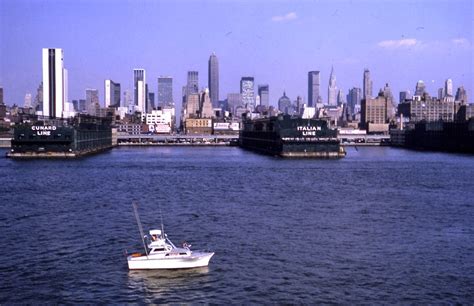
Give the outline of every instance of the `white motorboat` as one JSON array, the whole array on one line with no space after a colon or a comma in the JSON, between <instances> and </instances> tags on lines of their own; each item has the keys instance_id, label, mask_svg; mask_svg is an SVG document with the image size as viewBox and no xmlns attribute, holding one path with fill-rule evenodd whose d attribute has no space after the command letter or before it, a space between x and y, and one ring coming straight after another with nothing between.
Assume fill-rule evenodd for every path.
<instances>
[{"instance_id":1,"label":"white motorboat","mask_svg":"<svg viewBox=\"0 0 474 306\"><path fill-rule=\"evenodd\" d=\"M190 245L185 244L184 242L182 247L177 247L168 239L167 235L160 230L149 230L151 240L145 253L134 253L127 257L129 270L140 269L175 269L192 268L208 266L210 260L214 253L212 252L190 251Z\"/></svg>"},{"instance_id":2,"label":"white motorboat","mask_svg":"<svg viewBox=\"0 0 474 306\"><path fill-rule=\"evenodd\" d=\"M137 209L135 202L133 205L134 212L139 229L144 249L144 253L134 253L127 257L129 270L148 269L178 269L204 267L208 266L210 259L214 254L213 252L193 251L190 250L191 245L183 243L182 247L176 247L168 238L164 232L163 221L161 225L161 230L157 229L151 230L149 231L150 237L143 235L143 231ZM146 241L148 241L148 245L146 247Z\"/></svg>"}]
</instances>

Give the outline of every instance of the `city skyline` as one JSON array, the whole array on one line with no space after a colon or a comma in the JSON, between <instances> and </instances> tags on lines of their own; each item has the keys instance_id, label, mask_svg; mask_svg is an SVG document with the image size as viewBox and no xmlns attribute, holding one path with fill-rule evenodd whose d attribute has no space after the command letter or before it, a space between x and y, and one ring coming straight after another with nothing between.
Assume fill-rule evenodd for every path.
<instances>
[{"instance_id":1,"label":"city skyline","mask_svg":"<svg viewBox=\"0 0 474 306\"><path fill-rule=\"evenodd\" d=\"M239 81L244 76L253 76L256 84L269 84L272 88L269 101L274 107L283 90L293 101L299 94L307 102L307 75L309 71L320 70L321 84L328 84L331 65L337 72L337 85L347 94L350 88L362 86L362 72L366 67L370 70L374 95L388 83L397 98L400 91L414 92L417 81L424 80L427 92L436 97L438 89L444 87L446 79L452 79L453 92L462 85L472 98L472 71L466 63L472 62L472 30L469 25L472 18L472 2L456 0L453 5L443 2L435 2L428 7L424 1L413 4L377 3L366 0L355 4L344 1L333 5L323 1L319 4L279 2L264 12L258 9L259 0L255 5L247 2L232 2L225 4L203 1L197 3L143 3L127 13L130 3L119 1L112 15L134 17L131 28L111 35L106 21L86 23L91 18L104 12L105 2L94 3L87 1L70 6L62 3L46 2L41 4L24 1L2 1L0 7L2 12L2 29L0 86L4 88L5 102L10 105L14 103L22 105L26 93L34 93L41 81L40 49L57 47L64 50L65 64L68 68L69 101L83 99L86 88L99 88L99 100L104 106L103 80L111 79L121 84L122 90L133 90L133 68L142 67L150 77L149 92L157 92L156 79L161 75L170 75L174 80L173 99L181 102L181 87L186 85L186 71L196 71L206 76L209 57L214 51L219 60L220 99L239 91ZM350 14L360 13L362 22L356 28L366 30L367 36L352 38L351 22L344 23L329 36L314 34L314 43L307 42L296 32L314 24L317 16L322 15L321 23L349 19ZM136 17L141 11L154 12L163 19L145 26L157 25L156 34L162 35L170 45L163 49L158 43L145 43L136 49L132 35L138 33L141 38L150 39L138 30L143 21ZM216 21L203 24L196 23L196 35L183 39L184 29L190 23L184 19L201 5L205 6L204 15L219 12ZM57 15L59 24L68 29L67 18L80 17L73 36L64 29L53 31L56 35L44 36L50 26L40 22ZM157 7L172 13L181 10L183 15L169 34L161 30L168 18ZM229 8L238 8L244 12L255 12L246 17L248 24L242 26L232 17L227 22ZM129 42L132 47L118 46L111 40L117 36ZM399 16L412 16L396 29L391 29ZM94 44L86 44L88 35L95 35ZM93 16L87 16L89 6L98 10ZM201 42L191 49L182 46L196 41ZM340 46L352 43L348 51L341 51ZM391 16L381 8L388 6L393 9ZM208 79L201 79L200 90L208 83ZM220 22L224 24L217 30L211 26ZM434 23L435 16L443 16ZM322 94L323 102L327 103L326 97ZM23 12L27 18L19 18ZM28 42L28 48L21 47ZM439 62L445 63L441 68Z\"/></svg>"}]
</instances>

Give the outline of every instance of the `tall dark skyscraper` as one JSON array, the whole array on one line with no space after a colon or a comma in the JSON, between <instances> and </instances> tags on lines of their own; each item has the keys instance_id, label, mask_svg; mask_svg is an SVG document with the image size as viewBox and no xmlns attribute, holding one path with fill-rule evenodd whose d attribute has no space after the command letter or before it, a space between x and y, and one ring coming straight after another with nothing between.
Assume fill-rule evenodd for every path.
<instances>
[{"instance_id":1,"label":"tall dark skyscraper","mask_svg":"<svg viewBox=\"0 0 474 306\"><path fill-rule=\"evenodd\" d=\"M455 100L464 104L468 103L468 99L467 92L464 88L463 86L460 86L457 90L455 97Z\"/></svg>"},{"instance_id":2,"label":"tall dark skyscraper","mask_svg":"<svg viewBox=\"0 0 474 306\"><path fill-rule=\"evenodd\" d=\"M260 105L264 106L268 108L269 106L269 85L267 84L263 84L265 85L259 85L258 88L258 94L260 98Z\"/></svg>"},{"instance_id":3,"label":"tall dark skyscraper","mask_svg":"<svg viewBox=\"0 0 474 306\"><path fill-rule=\"evenodd\" d=\"M219 99L219 65L217 56L213 53L210 57L209 59L208 66L208 81L211 103L214 108L218 107Z\"/></svg>"},{"instance_id":4,"label":"tall dark skyscraper","mask_svg":"<svg viewBox=\"0 0 474 306\"><path fill-rule=\"evenodd\" d=\"M198 71L188 71L187 80L186 91L186 95L192 94L196 94L200 91L199 90Z\"/></svg>"},{"instance_id":5,"label":"tall dark skyscraper","mask_svg":"<svg viewBox=\"0 0 474 306\"><path fill-rule=\"evenodd\" d=\"M308 106L311 107L315 107L317 103L320 96L320 72L318 71L311 71L309 72L308 73Z\"/></svg>"},{"instance_id":6,"label":"tall dark skyscraper","mask_svg":"<svg viewBox=\"0 0 474 306\"><path fill-rule=\"evenodd\" d=\"M3 89L4 88L0 87L0 119L5 117L6 115L6 106L4 105L3 96Z\"/></svg>"},{"instance_id":7,"label":"tall dark skyscraper","mask_svg":"<svg viewBox=\"0 0 474 306\"><path fill-rule=\"evenodd\" d=\"M167 106L172 106L174 105L173 94L173 81L172 77L160 76L158 79L158 106L164 107Z\"/></svg>"},{"instance_id":8,"label":"tall dark skyscraper","mask_svg":"<svg viewBox=\"0 0 474 306\"><path fill-rule=\"evenodd\" d=\"M363 99L368 99L372 97L372 86L373 84L370 75L370 71L367 69L364 70L363 79Z\"/></svg>"},{"instance_id":9,"label":"tall dark skyscraper","mask_svg":"<svg viewBox=\"0 0 474 306\"><path fill-rule=\"evenodd\" d=\"M43 48L42 58L43 60L42 64L43 68L43 116L54 117L62 117L65 105L67 93L67 73L64 68L63 59L63 50L58 48L54 49Z\"/></svg>"},{"instance_id":10,"label":"tall dark skyscraper","mask_svg":"<svg viewBox=\"0 0 474 306\"><path fill-rule=\"evenodd\" d=\"M120 83L116 83L111 80L105 80L105 89L104 93L105 107L118 107L120 106L121 96L121 87Z\"/></svg>"},{"instance_id":11,"label":"tall dark skyscraper","mask_svg":"<svg viewBox=\"0 0 474 306\"><path fill-rule=\"evenodd\" d=\"M155 109L155 94L152 92L148 92L148 108L150 113L151 111L151 110Z\"/></svg>"},{"instance_id":12,"label":"tall dark skyscraper","mask_svg":"<svg viewBox=\"0 0 474 306\"><path fill-rule=\"evenodd\" d=\"M349 92L349 94L347 100L348 105L349 109L349 112L351 115L356 113L356 106L360 106L357 108L360 108L361 98L361 89L359 88L353 87Z\"/></svg>"},{"instance_id":13,"label":"tall dark skyscraper","mask_svg":"<svg viewBox=\"0 0 474 306\"><path fill-rule=\"evenodd\" d=\"M410 100L412 98L411 95L410 91L408 90L406 91L401 91L399 94L399 103L403 103L407 100Z\"/></svg>"}]
</instances>

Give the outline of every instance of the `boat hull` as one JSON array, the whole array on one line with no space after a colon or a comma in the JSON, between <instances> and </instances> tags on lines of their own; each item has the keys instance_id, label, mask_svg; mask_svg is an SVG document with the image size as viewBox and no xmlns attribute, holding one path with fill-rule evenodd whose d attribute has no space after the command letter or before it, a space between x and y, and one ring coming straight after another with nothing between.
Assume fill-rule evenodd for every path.
<instances>
[{"instance_id":1,"label":"boat hull","mask_svg":"<svg viewBox=\"0 0 474 306\"><path fill-rule=\"evenodd\" d=\"M201 267L208 266L210 260L215 253L208 253L194 252L188 256L164 257L166 258L160 257L148 256L150 257L142 256L136 257L128 256L127 260L128 262L128 266L130 270L138 270L161 269L183 269Z\"/></svg>"}]
</instances>

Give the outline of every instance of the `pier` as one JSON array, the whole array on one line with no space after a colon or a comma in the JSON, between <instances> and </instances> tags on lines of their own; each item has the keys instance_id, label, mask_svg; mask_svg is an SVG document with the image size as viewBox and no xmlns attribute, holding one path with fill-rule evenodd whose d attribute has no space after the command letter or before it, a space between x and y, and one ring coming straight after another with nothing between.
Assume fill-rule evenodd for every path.
<instances>
[{"instance_id":1,"label":"pier","mask_svg":"<svg viewBox=\"0 0 474 306\"><path fill-rule=\"evenodd\" d=\"M193 135L182 135L178 134L172 135L150 135L146 134L132 135L123 135L117 134L117 144L121 146L133 146L152 145L189 146L201 146L205 145L210 146L219 146L228 145L233 142L237 142L239 135L208 135L210 134L201 135L197 134Z\"/></svg>"}]
</instances>

